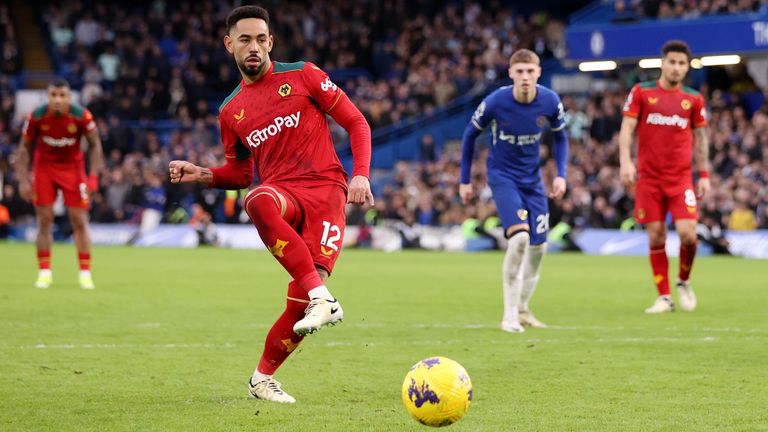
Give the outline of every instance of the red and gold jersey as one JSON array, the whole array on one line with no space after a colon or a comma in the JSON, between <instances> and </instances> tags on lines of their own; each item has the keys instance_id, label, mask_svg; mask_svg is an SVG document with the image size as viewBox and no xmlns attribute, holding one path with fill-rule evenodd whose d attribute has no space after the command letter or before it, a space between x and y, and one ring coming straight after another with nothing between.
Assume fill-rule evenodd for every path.
<instances>
[{"instance_id":1,"label":"red and gold jersey","mask_svg":"<svg viewBox=\"0 0 768 432\"><path fill-rule=\"evenodd\" d=\"M68 111L63 114L56 114L50 111L47 104L41 106L29 115L23 127L22 134L25 139L36 144L34 155L35 164L52 162L57 163L79 163L83 161L83 152L80 145L81 137L95 129L96 125L90 110L74 104L69 105Z\"/></svg>"},{"instance_id":2,"label":"red and gold jersey","mask_svg":"<svg viewBox=\"0 0 768 432\"><path fill-rule=\"evenodd\" d=\"M666 182L675 182L682 179L690 182L692 167L693 137L692 130L707 126L706 109L702 96L696 91L685 86L674 90L664 90L657 81L638 83L633 87L623 108L623 116L637 118L638 154L638 178Z\"/></svg>"},{"instance_id":3,"label":"red and gold jersey","mask_svg":"<svg viewBox=\"0 0 768 432\"><path fill-rule=\"evenodd\" d=\"M223 103L219 110L222 140L227 158L240 160L252 153L260 183L281 182L311 182L316 180L336 182L346 189L347 176L336 154L332 141L326 115L339 100L343 93L330 79L327 74L310 62L284 63L272 62L269 71L256 82L249 84L242 82Z\"/></svg>"}]
</instances>

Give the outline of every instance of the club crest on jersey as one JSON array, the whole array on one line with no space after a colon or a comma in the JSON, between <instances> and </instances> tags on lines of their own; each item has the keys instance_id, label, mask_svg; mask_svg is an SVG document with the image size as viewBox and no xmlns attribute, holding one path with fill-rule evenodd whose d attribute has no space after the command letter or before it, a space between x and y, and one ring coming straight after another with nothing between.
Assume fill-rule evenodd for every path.
<instances>
[{"instance_id":1,"label":"club crest on jersey","mask_svg":"<svg viewBox=\"0 0 768 432\"><path fill-rule=\"evenodd\" d=\"M528 216L528 211L524 209L519 209L517 212L518 217L522 220L527 220Z\"/></svg>"},{"instance_id":2,"label":"club crest on jersey","mask_svg":"<svg viewBox=\"0 0 768 432\"><path fill-rule=\"evenodd\" d=\"M536 123L538 127L543 127L546 125L547 121L547 119L543 116L538 116L536 119Z\"/></svg>"},{"instance_id":3,"label":"club crest on jersey","mask_svg":"<svg viewBox=\"0 0 768 432\"><path fill-rule=\"evenodd\" d=\"M648 103L651 105L656 105L658 102L658 98L656 97L649 97L648 99Z\"/></svg>"},{"instance_id":4,"label":"club crest on jersey","mask_svg":"<svg viewBox=\"0 0 768 432\"><path fill-rule=\"evenodd\" d=\"M297 128L299 124L301 112L297 111L298 112L284 116L279 116L273 119L269 125L261 129L253 130L246 138L246 140L250 146L256 148L270 138L278 134L285 128Z\"/></svg>"},{"instance_id":5,"label":"club crest on jersey","mask_svg":"<svg viewBox=\"0 0 768 432\"><path fill-rule=\"evenodd\" d=\"M689 110L691 107L691 102L687 99L683 99L681 102L681 107L685 110Z\"/></svg>"},{"instance_id":6,"label":"club crest on jersey","mask_svg":"<svg viewBox=\"0 0 768 432\"><path fill-rule=\"evenodd\" d=\"M77 126L74 124L70 123L67 127L67 131L71 134L73 134L77 132Z\"/></svg>"},{"instance_id":7,"label":"club crest on jersey","mask_svg":"<svg viewBox=\"0 0 768 432\"><path fill-rule=\"evenodd\" d=\"M292 88L291 84L285 83L279 87L277 91L278 93L281 97L285 97L291 94Z\"/></svg>"}]
</instances>

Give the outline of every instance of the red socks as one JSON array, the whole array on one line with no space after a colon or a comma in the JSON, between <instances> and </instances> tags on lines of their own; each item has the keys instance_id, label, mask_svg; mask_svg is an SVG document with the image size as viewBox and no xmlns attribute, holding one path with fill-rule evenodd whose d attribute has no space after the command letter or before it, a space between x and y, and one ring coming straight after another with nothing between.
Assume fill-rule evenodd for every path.
<instances>
[{"instance_id":1,"label":"red socks","mask_svg":"<svg viewBox=\"0 0 768 432\"><path fill-rule=\"evenodd\" d=\"M267 336L263 353L257 369L262 374L272 375L278 368L297 347L303 338L292 331L295 323L304 317L304 311L309 303L309 299L305 291L299 287L295 281L291 281L288 286L288 295L286 308L282 314L273 325Z\"/></svg>"},{"instance_id":2,"label":"red socks","mask_svg":"<svg viewBox=\"0 0 768 432\"><path fill-rule=\"evenodd\" d=\"M51 266L51 262L50 260L51 254L50 250L38 250L37 253L38 264L40 270L50 270Z\"/></svg>"},{"instance_id":3,"label":"red socks","mask_svg":"<svg viewBox=\"0 0 768 432\"><path fill-rule=\"evenodd\" d=\"M683 281L687 281L689 277L697 250L697 242L688 245L681 243L680 248L680 253L679 257L680 261L679 266L679 273L678 278Z\"/></svg>"},{"instance_id":4,"label":"red socks","mask_svg":"<svg viewBox=\"0 0 768 432\"><path fill-rule=\"evenodd\" d=\"M91 257L89 252L79 252L78 255L80 269L81 271L85 271L90 270L90 267Z\"/></svg>"},{"instance_id":5,"label":"red socks","mask_svg":"<svg viewBox=\"0 0 768 432\"><path fill-rule=\"evenodd\" d=\"M51 254L50 250L41 250L37 252L38 265L40 270L51 270ZM79 267L81 271L85 271L90 270L91 256L89 252L78 252Z\"/></svg>"},{"instance_id":6,"label":"red socks","mask_svg":"<svg viewBox=\"0 0 768 432\"><path fill-rule=\"evenodd\" d=\"M302 290L306 292L323 284L315 268L313 260L309 250L301 237L287 221L293 221L298 218L298 212L290 197L277 194L273 188L266 186L262 186L255 189L246 199L244 206L250 218L257 229L262 240L272 254L287 271ZM286 209L284 216L280 213L284 205Z\"/></svg>"},{"instance_id":7,"label":"red socks","mask_svg":"<svg viewBox=\"0 0 768 432\"><path fill-rule=\"evenodd\" d=\"M660 296L666 296L670 295L670 289L668 277L668 260L665 248L665 244L658 246L650 246L650 260L653 273L654 283L655 283Z\"/></svg>"}]
</instances>

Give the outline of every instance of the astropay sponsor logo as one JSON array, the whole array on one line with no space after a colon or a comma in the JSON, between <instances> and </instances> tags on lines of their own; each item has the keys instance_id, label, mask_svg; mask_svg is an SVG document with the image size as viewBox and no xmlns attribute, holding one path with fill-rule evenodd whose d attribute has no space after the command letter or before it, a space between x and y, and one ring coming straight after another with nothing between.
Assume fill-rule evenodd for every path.
<instances>
[{"instance_id":1,"label":"astropay sponsor logo","mask_svg":"<svg viewBox=\"0 0 768 432\"><path fill-rule=\"evenodd\" d=\"M55 138L48 136L43 136L42 141L48 145L54 147L64 147L74 145L76 141L74 138Z\"/></svg>"},{"instance_id":2,"label":"astropay sponsor logo","mask_svg":"<svg viewBox=\"0 0 768 432\"><path fill-rule=\"evenodd\" d=\"M680 116L676 114L671 116L666 116L659 113L649 113L646 120L647 124L667 126L677 126L682 129L686 129L689 120Z\"/></svg>"},{"instance_id":3,"label":"astropay sponsor logo","mask_svg":"<svg viewBox=\"0 0 768 432\"><path fill-rule=\"evenodd\" d=\"M297 128L300 120L300 112L298 112L282 117L277 117L272 120L271 124L264 128L252 131L246 138L249 145L255 148L262 144L271 137L273 137L279 133L285 128Z\"/></svg>"}]
</instances>

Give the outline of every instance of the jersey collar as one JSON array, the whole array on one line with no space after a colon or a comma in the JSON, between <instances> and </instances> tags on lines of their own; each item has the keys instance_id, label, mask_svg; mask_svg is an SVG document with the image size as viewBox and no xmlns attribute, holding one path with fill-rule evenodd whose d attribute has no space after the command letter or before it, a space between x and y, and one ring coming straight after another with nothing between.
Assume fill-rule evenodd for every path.
<instances>
[{"instance_id":1,"label":"jersey collar","mask_svg":"<svg viewBox=\"0 0 768 432\"><path fill-rule=\"evenodd\" d=\"M266 73L258 79L250 84L246 83L244 79L242 81L242 85L245 86L251 86L256 84L266 79L272 75L274 69L275 63L274 61L270 61L270 66Z\"/></svg>"}]
</instances>

